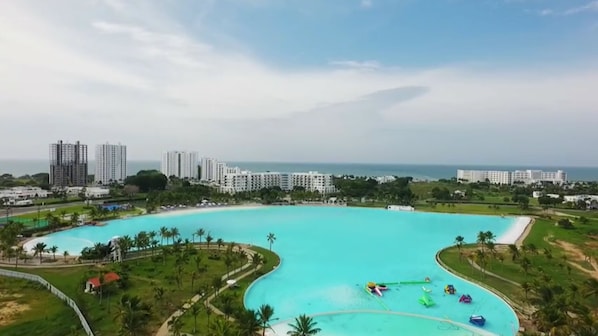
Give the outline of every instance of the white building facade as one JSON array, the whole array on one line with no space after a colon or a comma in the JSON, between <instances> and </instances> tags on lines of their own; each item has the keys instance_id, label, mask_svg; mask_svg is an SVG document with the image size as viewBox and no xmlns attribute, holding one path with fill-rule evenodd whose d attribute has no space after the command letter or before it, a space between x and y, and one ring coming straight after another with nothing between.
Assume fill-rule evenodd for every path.
<instances>
[{"instance_id":1,"label":"white building facade","mask_svg":"<svg viewBox=\"0 0 598 336\"><path fill-rule=\"evenodd\" d=\"M539 170L529 170L503 171L464 170L457 170L457 179L459 182L468 183L484 182L487 180L493 184L512 184L517 183L530 184L544 182L548 182L556 184L563 184L567 182L567 176L564 171L560 170L553 172L546 172Z\"/></svg>"},{"instance_id":2,"label":"white building facade","mask_svg":"<svg viewBox=\"0 0 598 336\"><path fill-rule=\"evenodd\" d=\"M14 187L6 189L0 189L0 199L13 200L25 200L37 198L46 198L49 196L50 192L46 190L42 189L38 187L24 186L20 186L18 187Z\"/></svg>"},{"instance_id":3,"label":"white building facade","mask_svg":"<svg viewBox=\"0 0 598 336\"><path fill-rule=\"evenodd\" d=\"M302 187L307 191L318 192L322 194L326 194L335 192L332 175L315 172L299 173L261 172L257 173L246 171L225 174L222 179L221 192L233 193L249 191L255 191L266 188L278 187L286 191L290 191L297 187Z\"/></svg>"},{"instance_id":4,"label":"white building facade","mask_svg":"<svg viewBox=\"0 0 598 336\"><path fill-rule=\"evenodd\" d=\"M198 179L198 169L199 157L197 152L168 151L162 154L161 168L161 172L168 177L174 176L183 179Z\"/></svg>"},{"instance_id":5,"label":"white building facade","mask_svg":"<svg viewBox=\"0 0 598 336\"><path fill-rule=\"evenodd\" d=\"M95 159L96 166L95 170L94 183L106 185L112 183L123 183L127 176L127 151L126 146L119 144L115 145L109 144L101 144L96 146Z\"/></svg>"}]
</instances>

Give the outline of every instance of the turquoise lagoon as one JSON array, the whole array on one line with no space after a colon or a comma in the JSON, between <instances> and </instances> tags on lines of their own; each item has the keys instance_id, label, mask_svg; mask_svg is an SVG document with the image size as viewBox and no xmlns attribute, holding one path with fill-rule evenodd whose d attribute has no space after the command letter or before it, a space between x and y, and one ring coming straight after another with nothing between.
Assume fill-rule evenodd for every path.
<instances>
[{"instance_id":1,"label":"turquoise lagoon","mask_svg":"<svg viewBox=\"0 0 598 336\"><path fill-rule=\"evenodd\" d=\"M435 258L437 251L452 244L456 235L463 235L467 242L475 242L478 231L491 231L498 237L504 235L515 225L516 219L485 216L390 211L380 209L333 207L300 207L268 207L220 211L177 212L111 221L108 225L100 227L87 226L56 233L40 238L49 246L55 245L73 255L96 242L106 242L113 236L133 235L140 231L158 231L162 226L179 228L182 238L192 238L192 233L202 227L215 238L269 247L265 236L271 232L277 236L272 249L281 256L282 263L277 269L253 284L246 294L245 303L248 308L256 308L265 302L274 307L277 324L269 334L285 335L287 323L300 314L314 315L325 335L416 335L429 334L452 335L514 335L519 327L517 316L506 303L490 292L448 273L437 265ZM368 281L382 282L420 281L430 276L432 282L426 285L436 305L427 308L417 302L423 293L422 285L406 285L392 286L380 299L365 292L364 286ZM477 329L468 323L469 315L482 314L488 321L483 329ZM458 303L459 294L470 294L474 300L471 304ZM443 289L446 284L453 284L457 290L457 295L445 295Z\"/></svg>"}]
</instances>

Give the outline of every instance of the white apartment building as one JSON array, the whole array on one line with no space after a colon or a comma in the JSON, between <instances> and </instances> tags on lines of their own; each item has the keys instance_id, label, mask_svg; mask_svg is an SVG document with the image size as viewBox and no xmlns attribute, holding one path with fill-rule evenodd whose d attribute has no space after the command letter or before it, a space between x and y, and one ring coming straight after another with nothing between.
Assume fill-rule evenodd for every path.
<instances>
[{"instance_id":1,"label":"white apartment building","mask_svg":"<svg viewBox=\"0 0 598 336\"><path fill-rule=\"evenodd\" d=\"M565 172L561 170L554 172L546 172L539 170L517 170L512 172L508 171L493 171L471 170L457 170L457 180L461 182L468 183L485 182L487 179L490 183L497 184L509 184L518 183L531 184L541 182L549 182L557 184L562 184L567 182L567 176Z\"/></svg>"},{"instance_id":2,"label":"white apartment building","mask_svg":"<svg viewBox=\"0 0 598 336\"><path fill-rule=\"evenodd\" d=\"M512 184L511 173L508 171L492 171L470 170L457 170L457 180L461 182L469 183L484 182L487 180L493 184Z\"/></svg>"},{"instance_id":3,"label":"white apartment building","mask_svg":"<svg viewBox=\"0 0 598 336\"><path fill-rule=\"evenodd\" d=\"M230 174L241 174L242 170L238 167L229 167L226 163L213 158L202 158L200 162L201 169L201 173L200 180L207 182L214 182L219 184L223 184L225 175Z\"/></svg>"},{"instance_id":4,"label":"white apartment building","mask_svg":"<svg viewBox=\"0 0 598 336\"><path fill-rule=\"evenodd\" d=\"M282 190L289 191L296 187L303 187L305 190L325 194L331 193L335 191L331 174L324 174L316 172L300 173L291 173L265 172L255 173L247 171L225 174L222 180L221 187L221 192L234 193L248 191L255 191L265 188L280 187Z\"/></svg>"},{"instance_id":5,"label":"white apartment building","mask_svg":"<svg viewBox=\"0 0 598 336\"><path fill-rule=\"evenodd\" d=\"M168 177L174 176L183 179L198 179L198 153L196 152L169 151L162 154L161 168L161 172Z\"/></svg>"},{"instance_id":6,"label":"white apartment building","mask_svg":"<svg viewBox=\"0 0 598 336\"><path fill-rule=\"evenodd\" d=\"M96 166L95 171L94 182L100 184L106 185L114 182L119 183L123 183L127 176L127 153L126 146L120 144L114 145L106 143L107 144L101 144L96 146L95 159Z\"/></svg>"},{"instance_id":7,"label":"white apartment building","mask_svg":"<svg viewBox=\"0 0 598 336\"><path fill-rule=\"evenodd\" d=\"M530 184L540 182L550 182L556 184L563 184L567 182L567 176L565 172L561 170L557 170L556 172L546 172L539 170L517 170L512 173L512 178L513 182L521 182L525 184Z\"/></svg>"}]
</instances>

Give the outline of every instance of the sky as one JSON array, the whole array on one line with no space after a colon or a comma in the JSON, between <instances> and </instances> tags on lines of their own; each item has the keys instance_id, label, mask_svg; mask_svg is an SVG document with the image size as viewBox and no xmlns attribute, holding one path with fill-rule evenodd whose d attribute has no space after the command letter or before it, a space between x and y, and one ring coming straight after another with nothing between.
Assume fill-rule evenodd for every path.
<instances>
[{"instance_id":1,"label":"sky","mask_svg":"<svg viewBox=\"0 0 598 336\"><path fill-rule=\"evenodd\" d=\"M163 150L197 151L202 155L234 161L410 163L421 164L511 164L585 166L598 166L598 157L592 149L598 139L598 1L582 0L181 0L150 1L134 0L0 0L0 159L47 159L49 143L59 140L88 143L92 159L96 143L125 143L130 160L159 160Z\"/></svg>"}]
</instances>

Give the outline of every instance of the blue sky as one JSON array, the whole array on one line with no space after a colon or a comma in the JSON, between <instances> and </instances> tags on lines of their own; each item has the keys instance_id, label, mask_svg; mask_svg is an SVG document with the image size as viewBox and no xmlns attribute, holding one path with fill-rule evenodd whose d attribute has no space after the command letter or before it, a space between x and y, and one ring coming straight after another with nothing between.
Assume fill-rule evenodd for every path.
<instances>
[{"instance_id":1,"label":"blue sky","mask_svg":"<svg viewBox=\"0 0 598 336\"><path fill-rule=\"evenodd\" d=\"M6 138L20 140L0 142L0 158L46 158L47 144L60 139L88 143L120 142L128 145L130 159L158 159L164 150L194 150L203 155L234 161L270 161L552 165L598 165L598 157L587 154L583 144L598 141L594 126L598 124L598 1L586 0L244 0L163 1L121 0L63 0L58 2L0 1L0 111L4 111L0 131ZM13 125L26 125L27 136L23 136L23 129Z\"/></svg>"}]
</instances>

